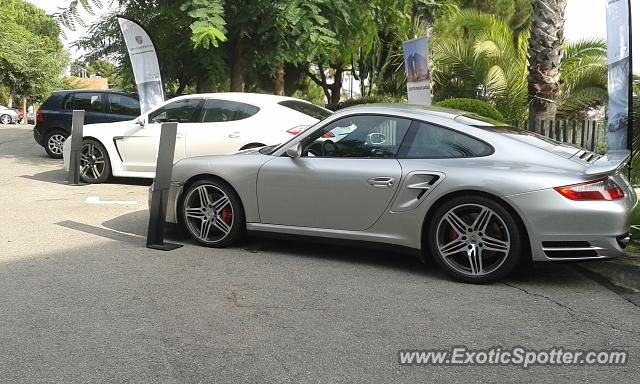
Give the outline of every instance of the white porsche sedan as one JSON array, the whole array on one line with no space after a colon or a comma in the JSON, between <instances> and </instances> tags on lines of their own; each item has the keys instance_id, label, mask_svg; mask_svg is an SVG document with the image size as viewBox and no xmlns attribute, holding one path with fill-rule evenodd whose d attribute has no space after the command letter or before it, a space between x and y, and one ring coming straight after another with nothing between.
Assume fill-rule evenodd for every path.
<instances>
[{"instance_id":1,"label":"white porsche sedan","mask_svg":"<svg viewBox=\"0 0 640 384\"><path fill-rule=\"evenodd\" d=\"M181 96L167 101L153 110L143 114L135 120L102 124L86 125L83 130L83 144L80 162L82 181L89 183L100 183L106 181L110 176L154 178L161 122L178 122L174 161L189 157L235 153L242 150L285 142L308 127L330 115L331 111L299 99L271 95L247 93L213 93ZM66 140L63 153L65 170L69 169L70 140Z\"/></svg>"}]
</instances>

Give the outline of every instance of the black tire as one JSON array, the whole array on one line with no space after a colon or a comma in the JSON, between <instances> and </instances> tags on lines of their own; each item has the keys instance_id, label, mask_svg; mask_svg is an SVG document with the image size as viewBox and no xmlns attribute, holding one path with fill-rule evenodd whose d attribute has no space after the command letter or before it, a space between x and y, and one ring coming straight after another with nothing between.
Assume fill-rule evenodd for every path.
<instances>
[{"instance_id":1,"label":"black tire","mask_svg":"<svg viewBox=\"0 0 640 384\"><path fill-rule=\"evenodd\" d=\"M58 129L53 129L46 134L44 139L43 146L46 152L51 158L58 159L62 159L63 155L63 150L62 152L64 142L68 137L69 135L66 131Z\"/></svg>"},{"instance_id":2,"label":"black tire","mask_svg":"<svg viewBox=\"0 0 640 384\"><path fill-rule=\"evenodd\" d=\"M501 204L490 198L479 196L464 196L450 199L436 209L429 224L426 234L429 252L445 272L457 280L468 283L480 284L493 282L501 279L509 274L519 265L525 254L523 246L523 233L513 215ZM481 228L484 220L477 220L482 212L491 212L483 214L488 218L484 227L484 231L475 229L476 225ZM463 220L462 224L454 228L450 220L455 221L450 215L450 211L454 213L455 217ZM488 265L487 270L482 270L486 261ZM465 228L465 232L461 233L457 228ZM473 214L476 210L479 211L474 218ZM497 249L507 249L506 253Z\"/></svg>"},{"instance_id":3,"label":"black tire","mask_svg":"<svg viewBox=\"0 0 640 384\"><path fill-rule=\"evenodd\" d=\"M10 124L12 123L12 119L9 115L3 114L4 115L0 115L0 123L6 125Z\"/></svg>"},{"instance_id":4,"label":"black tire","mask_svg":"<svg viewBox=\"0 0 640 384\"><path fill-rule=\"evenodd\" d=\"M80 177L83 182L93 184L98 184L106 182L109 179L111 171L110 164L110 159L104 146L98 141L94 139L88 138L83 140L80 162Z\"/></svg>"},{"instance_id":5,"label":"black tire","mask_svg":"<svg viewBox=\"0 0 640 384\"><path fill-rule=\"evenodd\" d=\"M184 193L180 209L180 214L183 225L189 235L199 243L208 247L221 248L235 244L241 240L246 230L246 223L244 209L240 199L234 190L223 181L214 179L204 179L194 182ZM207 197L203 197L203 190ZM228 200L223 200L224 196Z\"/></svg>"}]
</instances>

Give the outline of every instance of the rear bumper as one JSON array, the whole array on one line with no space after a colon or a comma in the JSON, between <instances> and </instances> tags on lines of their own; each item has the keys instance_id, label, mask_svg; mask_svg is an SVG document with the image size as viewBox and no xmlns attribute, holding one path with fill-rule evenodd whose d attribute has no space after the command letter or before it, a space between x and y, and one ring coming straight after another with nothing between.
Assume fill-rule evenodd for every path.
<instances>
[{"instance_id":1,"label":"rear bumper","mask_svg":"<svg viewBox=\"0 0 640 384\"><path fill-rule=\"evenodd\" d=\"M531 246L532 259L536 261L575 261L601 259L624 256L629 236L633 210L637 202L637 198L632 188L627 183L623 187L626 195L624 199L615 201L570 201L552 189L511 196L506 199L519 213L527 229Z\"/></svg>"},{"instance_id":2,"label":"rear bumper","mask_svg":"<svg viewBox=\"0 0 640 384\"><path fill-rule=\"evenodd\" d=\"M34 126L33 133L34 139L38 145L39 144L40 146L44 146L43 142L43 138L41 133L37 126L35 128Z\"/></svg>"}]
</instances>

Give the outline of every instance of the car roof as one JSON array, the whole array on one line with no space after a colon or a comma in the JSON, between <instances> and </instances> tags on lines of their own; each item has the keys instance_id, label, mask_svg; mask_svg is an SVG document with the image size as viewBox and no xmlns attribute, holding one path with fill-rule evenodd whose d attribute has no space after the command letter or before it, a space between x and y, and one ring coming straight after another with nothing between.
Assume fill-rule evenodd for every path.
<instances>
[{"instance_id":1,"label":"car roof","mask_svg":"<svg viewBox=\"0 0 640 384\"><path fill-rule=\"evenodd\" d=\"M128 92L122 90L104 89L71 89L69 90L57 90L51 93L54 94L64 95L72 93L94 93L99 92L101 93L120 94L137 97L137 94Z\"/></svg>"},{"instance_id":2,"label":"car roof","mask_svg":"<svg viewBox=\"0 0 640 384\"><path fill-rule=\"evenodd\" d=\"M209 93L193 94L178 96L171 100L185 99L183 98L215 98L247 103L253 104L257 106L270 105L288 100L293 100L305 102L304 100L297 99L290 97L267 94L236 92L222 92L218 93Z\"/></svg>"},{"instance_id":3,"label":"car roof","mask_svg":"<svg viewBox=\"0 0 640 384\"><path fill-rule=\"evenodd\" d=\"M457 117L471 114L468 112L447 108L437 107L429 106L431 107L413 104L398 104L362 104L349 107L340 110L337 112L344 113L362 112L365 113L383 113L396 114L394 113L410 114L416 116L429 117L429 116L455 120Z\"/></svg>"}]
</instances>

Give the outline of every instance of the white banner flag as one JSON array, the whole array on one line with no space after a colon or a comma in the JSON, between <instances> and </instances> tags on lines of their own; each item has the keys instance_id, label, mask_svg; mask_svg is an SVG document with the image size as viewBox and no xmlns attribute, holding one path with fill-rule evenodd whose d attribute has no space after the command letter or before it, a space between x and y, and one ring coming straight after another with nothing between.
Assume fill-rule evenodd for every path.
<instances>
[{"instance_id":1,"label":"white banner flag","mask_svg":"<svg viewBox=\"0 0 640 384\"><path fill-rule=\"evenodd\" d=\"M628 0L607 0L606 6L607 14L607 38L608 60L608 92L609 96L608 113L608 150L619 150L629 148L631 141L628 126L630 107L629 101L630 79L630 54L631 56L629 15L630 10Z\"/></svg>"},{"instance_id":2,"label":"white banner flag","mask_svg":"<svg viewBox=\"0 0 640 384\"><path fill-rule=\"evenodd\" d=\"M408 103L429 106L431 105L431 82L428 58L428 37L423 37L404 42L403 47L405 63L405 68L407 76L407 83Z\"/></svg>"},{"instance_id":3,"label":"white banner flag","mask_svg":"<svg viewBox=\"0 0 640 384\"><path fill-rule=\"evenodd\" d=\"M143 113L158 105L164 101L164 95L162 81L157 57L155 47L151 39L142 26L131 20L118 16L118 21L125 40L132 66L139 96L141 111Z\"/></svg>"}]
</instances>

